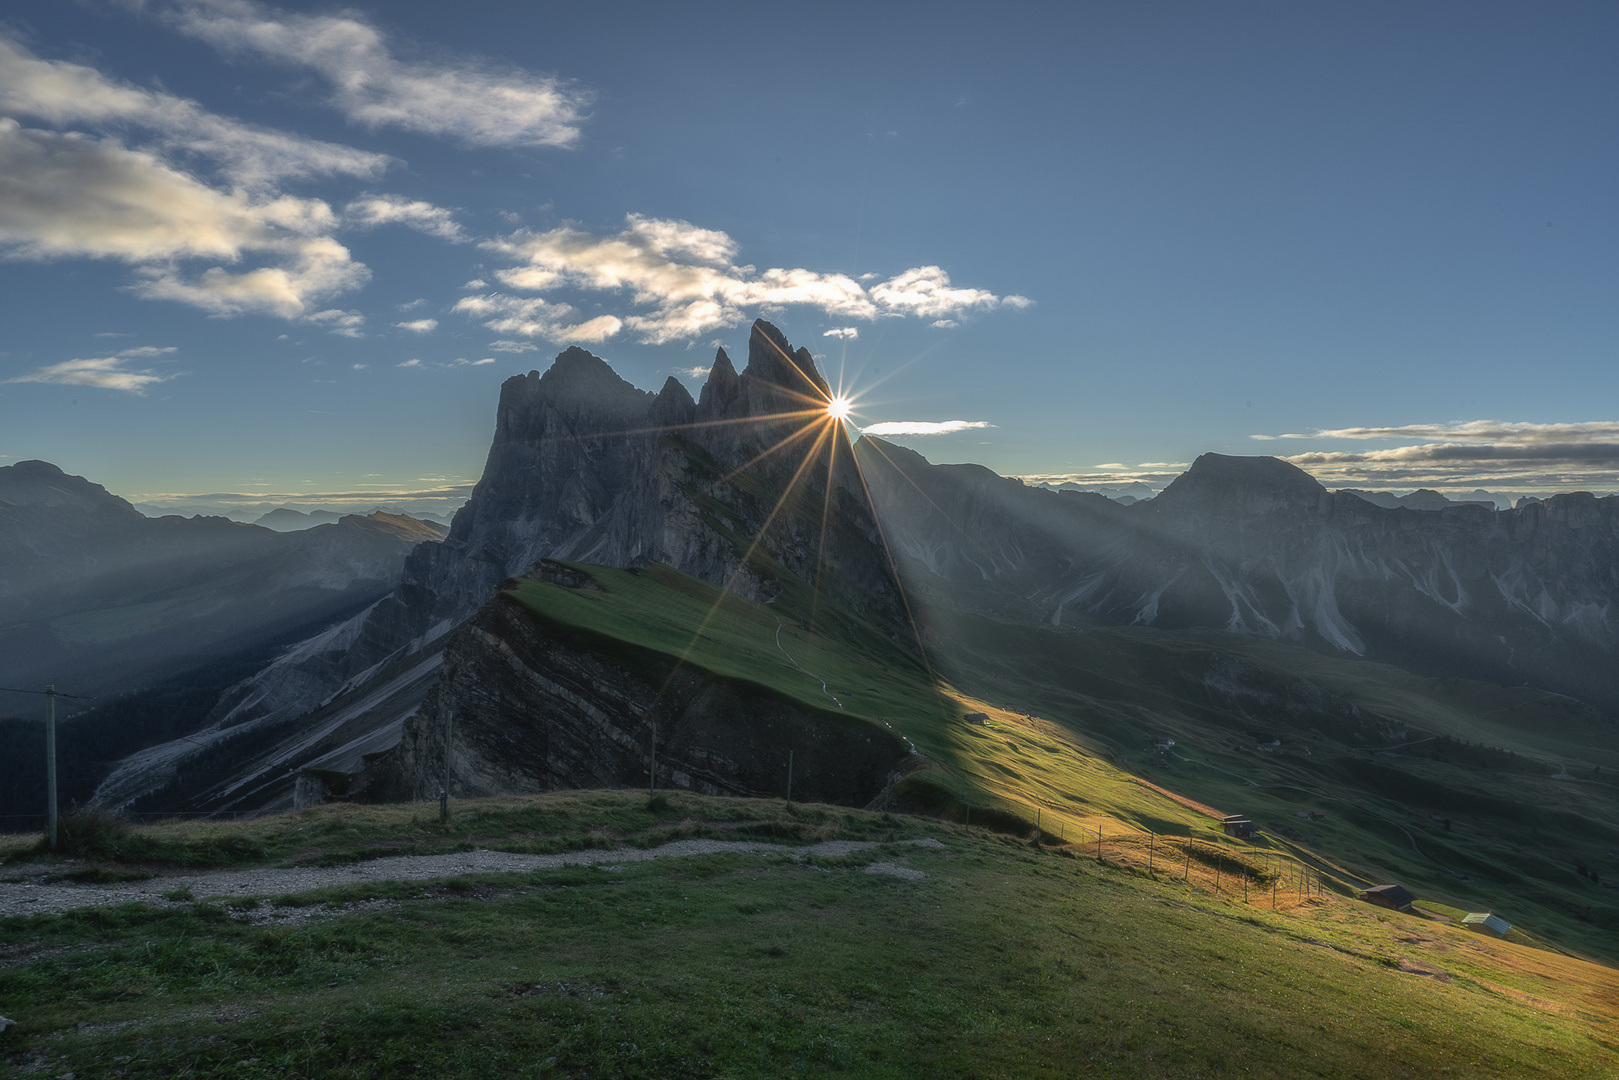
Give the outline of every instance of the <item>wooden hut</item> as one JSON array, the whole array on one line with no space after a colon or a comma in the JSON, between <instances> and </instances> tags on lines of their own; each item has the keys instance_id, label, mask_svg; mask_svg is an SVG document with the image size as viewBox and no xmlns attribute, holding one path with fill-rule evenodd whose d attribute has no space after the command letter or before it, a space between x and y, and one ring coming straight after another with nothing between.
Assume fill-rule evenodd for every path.
<instances>
[{"instance_id":1,"label":"wooden hut","mask_svg":"<svg viewBox=\"0 0 1619 1080\"><path fill-rule=\"evenodd\" d=\"M1397 883L1372 887L1359 893L1359 898L1363 901L1388 908L1392 910L1409 912L1416 897Z\"/></svg>"},{"instance_id":2,"label":"wooden hut","mask_svg":"<svg viewBox=\"0 0 1619 1080\"><path fill-rule=\"evenodd\" d=\"M1243 815L1226 815L1222 820L1222 826L1225 833L1230 836L1243 839L1251 838L1255 833L1253 822Z\"/></svg>"},{"instance_id":3,"label":"wooden hut","mask_svg":"<svg viewBox=\"0 0 1619 1080\"><path fill-rule=\"evenodd\" d=\"M1490 932L1503 938L1511 928L1511 924L1491 913L1469 913L1463 917L1462 924L1469 929L1481 932Z\"/></svg>"}]
</instances>

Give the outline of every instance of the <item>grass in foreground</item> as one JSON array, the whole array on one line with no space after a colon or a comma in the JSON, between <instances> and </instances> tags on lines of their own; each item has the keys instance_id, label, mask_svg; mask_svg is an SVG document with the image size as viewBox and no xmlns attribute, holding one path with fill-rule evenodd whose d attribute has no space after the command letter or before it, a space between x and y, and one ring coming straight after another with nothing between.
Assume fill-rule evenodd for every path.
<instances>
[{"instance_id":1,"label":"grass in foreground","mask_svg":"<svg viewBox=\"0 0 1619 1080\"><path fill-rule=\"evenodd\" d=\"M0 923L0 1006L21 1023L0 1046L17 1074L153 1077L594 1076L610 1077L1325 1076L1609 1076L1619 1069L1619 976L1611 970L1328 896L1275 912L991 834L921 820L852 813L852 831L937 836L944 850L895 844L820 863L744 854L486 878L323 890L329 904L375 897L385 905L303 925L252 926L212 903L159 912L135 906ZM645 801L625 793L592 793L599 820L577 809L577 837L606 826L615 806ZM863 872L880 861L926 873L921 881ZM851 811L799 808L844 819ZM763 816L775 804L741 804Z\"/></svg>"}]
</instances>

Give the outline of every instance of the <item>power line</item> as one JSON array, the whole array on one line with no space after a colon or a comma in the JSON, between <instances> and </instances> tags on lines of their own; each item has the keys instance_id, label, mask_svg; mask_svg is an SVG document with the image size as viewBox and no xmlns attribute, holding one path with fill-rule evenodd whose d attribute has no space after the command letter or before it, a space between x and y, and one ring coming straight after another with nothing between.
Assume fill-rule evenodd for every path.
<instances>
[{"instance_id":1,"label":"power line","mask_svg":"<svg viewBox=\"0 0 1619 1080\"><path fill-rule=\"evenodd\" d=\"M93 698L53 691L40 691L15 688L0 687L0 692L11 692L43 696L50 695L60 698L67 698L77 700L93 700Z\"/></svg>"}]
</instances>

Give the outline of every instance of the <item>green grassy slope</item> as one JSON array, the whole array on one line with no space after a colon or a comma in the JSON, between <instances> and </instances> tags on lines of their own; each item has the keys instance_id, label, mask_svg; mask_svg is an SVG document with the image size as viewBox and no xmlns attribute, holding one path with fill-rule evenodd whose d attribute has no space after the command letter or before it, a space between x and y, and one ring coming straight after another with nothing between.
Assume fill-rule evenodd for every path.
<instances>
[{"instance_id":1,"label":"green grassy slope","mask_svg":"<svg viewBox=\"0 0 1619 1080\"><path fill-rule=\"evenodd\" d=\"M1451 680L1425 680L1385 665L1336 660L1306 650L1223 635L1168 635L1140 629L1061 631L936 611L926 614L942 673L786 572L775 573L784 590L774 604L754 604L658 565L635 572L577 565L599 586L588 590L524 580L514 593L537 617L604 650L621 640L723 675L769 686L813 708L892 727L928 760L897 789L907 805L1014 827L1039 823L1049 842L1102 838L1139 861L1153 834L1196 838L1264 867L1292 858L1318 869L1332 866L1340 890L1393 881L1446 905L1497 912L1536 935L1586 955L1619 958L1619 896L1574 869L1619 865L1608 853L1619 841L1619 757L1611 721L1557 695ZM1246 845L1223 838L1214 818L1223 811L1251 815L1266 835ZM1153 753L1154 734L1177 740L1170 754ZM985 715L981 726L962 720L969 711Z\"/></svg>"},{"instance_id":2,"label":"green grassy slope","mask_svg":"<svg viewBox=\"0 0 1619 1080\"><path fill-rule=\"evenodd\" d=\"M418 807L332 807L243 824L140 829L148 843L174 851L239 848L232 836L306 862L338 836L565 848L715 831L808 840L846 836L892 842L839 859L734 854L447 881L348 886L279 900L276 906L179 902L162 912L138 906L0 923L0 1006L21 1025L0 1040L0 1059L16 1074L151 1077L540 1077L1022 1077L1609 1076L1619 1069L1619 975L1605 968L1333 897L1282 899L1278 909L1191 889L1160 867L1157 876L930 819L676 794L652 811L643 795L579 792L463 805L438 839ZM883 864L926 875L917 880L866 872ZM939 841L934 849L899 843L917 837Z\"/></svg>"},{"instance_id":3,"label":"green grassy slope","mask_svg":"<svg viewBox=\"0 0 1619 1080\"><path fill-rule=\"evenodd\" d=\"M1028 707L1082 734L1098 753L1181 794L1252 818L1277 840L1301 844L1349 870L1344 880L1398 881L1419 894L1467 910L1491 910L1569 948L1610 959L1619 958L1619 893L1575 871L1578 864L1619 882L1619 731L1611 720L1561 696L1458 680L1428 680L1388 666L1326 657L1304 649L1218 634L1163 634L1141 629L1060 631L942 615L948 673L959 683L1018 693ZM1178 744L1165 754L1151 746L1153 735L1172 737Z\"/></svg>"}]
</instances>

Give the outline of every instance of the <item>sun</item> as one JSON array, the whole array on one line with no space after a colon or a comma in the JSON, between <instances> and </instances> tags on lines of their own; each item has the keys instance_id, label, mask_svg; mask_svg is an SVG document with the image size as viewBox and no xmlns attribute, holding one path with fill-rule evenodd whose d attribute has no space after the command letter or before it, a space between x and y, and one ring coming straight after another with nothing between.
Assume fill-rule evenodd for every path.
<instances>
[{"instance_id":1,"label":"sun","mask_svg":"<svg viewBox=\"0 0 1619 1080\"><path fill-rule=\"evenodd\" d=\"M849 398L842 396L836 396L826 405L826 412L831 418L840 420L847 419L853 407Z\"/></svg>"}]
</instances>

